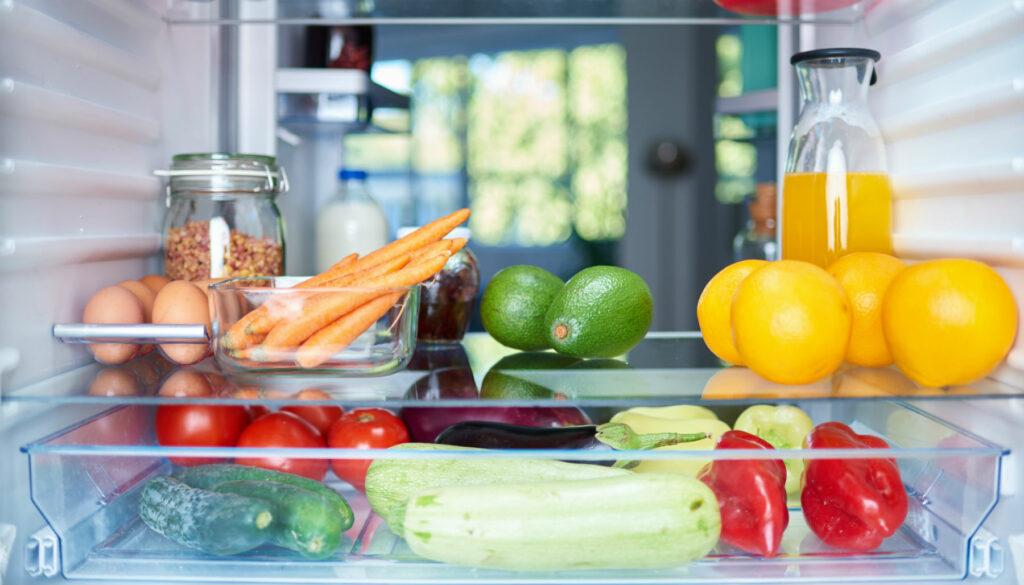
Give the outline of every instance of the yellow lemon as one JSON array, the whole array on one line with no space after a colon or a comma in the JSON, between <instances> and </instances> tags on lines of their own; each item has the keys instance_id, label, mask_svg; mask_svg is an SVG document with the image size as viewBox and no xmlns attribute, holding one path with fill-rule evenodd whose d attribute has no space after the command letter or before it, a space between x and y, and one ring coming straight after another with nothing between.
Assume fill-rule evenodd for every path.
<instances>
[{"instance_id":1,"label":"yellow lemon","mask_svg":"<svg viewBox=\"0 0 1024 585\"><path fill-rule=\"evenodd\" d=\"M1010 288L993 269L980 262L964 259L938 259L924 262L908 267L892 281L883 302L882 315L883 330L895 363L907 376L923 386L932 387L972 383L990 373L1005 357L1013 343L1017 329L1018 312Z\"/></svg>"},{"instance_id":2,"label":"yellow lemon","mask_svg":"<svg viewBox=\"0 0 1024 585\"><path fill-rule=\"evenodd\" d=\"M756 270L743 280L735 294L731 310L733 337L739 353L747 366L762 377L780 384L807 384L823 378L834 372L843 361L851 330L851 311L846 293L836 280L823 269L810 263L792 260L780 260Z\"/></svg>"},{"instance_id":3,"label":"yellow lemon","mask_svg":"<svg viewBox=\"0 0 1024 585\"><path fill-rule=\"evenodd\" d=\"M890 255L873 252L854 252L840 258L829 267L828 271L846 291L852 309L852 331L845 358L847 362L860 366L877 367L892 364L892 358L882 330L881 307L885 292L891 282L906 266L902 261Z\"/></svg>"},{"instance_id":4,"label":"yellow lemon","mask_svg":"<svg viewBox=\"0 0 1024 585\"><path fill-rule=\"evenodd\" d=\"M704 340L708 348L719 358L735 365L744 365L734 344L730 324L730 312L734 294L740 283L753 271L769 263L763 260L744 260L732 264L719 271L706 285L697 301L697 319Z\"/></svg>"}]
</instances>

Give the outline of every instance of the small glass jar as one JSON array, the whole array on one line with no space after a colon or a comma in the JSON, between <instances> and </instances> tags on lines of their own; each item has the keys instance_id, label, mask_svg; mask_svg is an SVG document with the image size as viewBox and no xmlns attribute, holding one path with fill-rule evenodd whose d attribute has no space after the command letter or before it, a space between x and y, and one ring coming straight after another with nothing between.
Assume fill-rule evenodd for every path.
<instances>
[{"instance_id":1,"label":"small glass jar","mask_svg":"<svg viewBox=\"0 0 1024 585\"><path fill-rule=\"evenodd\" d=\"M155 171L156 175L168 177L167 206L163 227L164 249L164 273L167 278L189 280L262 276L280 276L284 274L284 231L283 222L275 197L289 189L285 170L278 166L274 157L257 155L218 153L174 155L170 170Z\"/></svg>"},{"instance_id":2,"label":"small glass jar","mask_svg":"<svg viewBox=\"0 0 1024 585\"><path fill-rule=\"evenodd\" d=\"M417 342L429 344L444 344L460 342L467 331L479 289L479 270L476 256L469 249L467 245L451 256L440 272L421 287L419 308ZM448 236L455 238L470 238L470 230L466 228L455 228ZM416 228L401 228L397 236L402 237Z\"/></svg>"}]
</instances>

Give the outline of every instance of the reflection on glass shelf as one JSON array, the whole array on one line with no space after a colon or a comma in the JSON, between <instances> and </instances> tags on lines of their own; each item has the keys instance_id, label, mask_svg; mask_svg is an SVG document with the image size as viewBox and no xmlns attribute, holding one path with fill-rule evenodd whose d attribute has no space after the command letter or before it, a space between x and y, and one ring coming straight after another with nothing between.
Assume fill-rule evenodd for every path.
<instances>
[{"instance_id":1,"label":"reflection on glass shelf","mask_svg":"<svg viewBox=\"0 0 1024 585\"><path fill-rule=\"evenodd\" d=\"M696 332L653 332L627 355L617 359L577 359L549 352L518 352L497 343L488 334L470 333L461 345L418 347L407 369L378 378L312 378L294 374L235 379L221 371L212 358L190 367L177 367L155 351L117 367L92 364L46 381L5 392L4 400L58 403L165 403L183 400L217 403L262 402L272 404L295 402L300 391L313 388L326 392L331 400L353 405L380 404L430 406L477 406L483 399L494 405L564 405L567 400L584 407L670 404L704 401L756 402L765 400L1001 398L1024 395L1024 389L987 379L969 385L941 388L921 388L896 369L845 366L832 375L812 384L794 386L774 384L741 367L722 368Z\"/></svg>"},{"instance_id":2,"label":"reflection on glass shelf","mask_svg":"<svg viewBox=\"0 0 1024 585\"><path fill-rule=\"evenodd\" d=\"M240 10L234 10L236 2L224 0L172 0L168 20L173 24L236 24L269 22L284 25L341 24L483 24L487 23L562 24L769 24L811 21L819 23L853 23L862 16L861 1L851 7L828 11L813 15L783 16L748 15L723 9L710 0L677 0L670 2L650 0L377 0L370 2L359 0L292 0L278 3L276 19L239 19L233 15L244 12L245 4L262 4L264 0L242 0ZM824 8L851 2L830 2Z\"/></svg>"}]
</instances>

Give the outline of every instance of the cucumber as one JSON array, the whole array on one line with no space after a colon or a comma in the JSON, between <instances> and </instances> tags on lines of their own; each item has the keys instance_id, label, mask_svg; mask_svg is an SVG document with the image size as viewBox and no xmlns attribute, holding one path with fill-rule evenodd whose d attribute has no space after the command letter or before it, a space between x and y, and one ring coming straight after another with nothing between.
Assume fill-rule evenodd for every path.
<instances>
[{"instance_id":1,"label":"cucumber","mask_svg":"<svg viewBox=\"0 0 1024 585\"><path fill-rule=\"evenodd\" d=\"M293 485L272 481L237 480L220 483L213 487L214 492L236 494L265 500L273 504L274 516L272 540L277 545L300 552L303 556L313 559L323 559L332 555L339 545L342 537L342 520L340 514L319 494Z\"/></svg>"},{"instance_id":2,"label":"cucumber","mask_svg":"<svg viewBox=\"0 0 1024 585\"><path fill-rule=\"evenodd\" d=\"M408 459L376 459L370 466L366 476L365 487L367 499L374 511L387 522L392 531L400 535L402 528L400 522L396 522L394 510L406 502L411 494L425 487L453 485L480 485L539 481L620 477L634 474L628 470L604 466L540 459L497 459L459 458L453 459L412 458ZM480 452L484 449L425 443L403 443L390 448L398 450L444 450Z\"/></svg>"},{"instance_id":3,"label":"cucumber","mask_svg":"<svg viewBox=\"0 0 1024 585\"><path fill-rule=\"evenodd\" d=\"M523 571L591 569L652 569L679 566L703 557L716 545L722 525L714 492L697 479L676 473L646 473L613 478L480 486L452 486L423 489L411 496L404 509L404 535L412 551L428 559L473 567Z\"/></svg>"},{"instance_id":4,"label":"cucumber","mask_svg":"<svg viewBox=\"0 0 1024 585\"><path fill-rule=\"evenodd\" d=\"M184 546L215 555L230 555L250 550L261 545L270 539L273 516L272 506L269 502L236 494L219 493L191 487L171 477L161 476L151 480L143 487L139 500L139 516L147 526L167 538Z\"/></svg>"},{"instance_id":5,"label":"cucumber","mask_svg":"<svg viewBox=\"0 0 1024 585\"><path fill-rule=\"evenodd\" d=\"M185 468L171 475L192 487L209 489L223 482L244 480L259 481L274 481L291 485L312 491L322 496L341 516L343 530L350 528L354 521L354 515L347 501L336 491L320 482L296 475L279 471L255 467L232 464L212 464Z\"/></svg>"}]
</instances>

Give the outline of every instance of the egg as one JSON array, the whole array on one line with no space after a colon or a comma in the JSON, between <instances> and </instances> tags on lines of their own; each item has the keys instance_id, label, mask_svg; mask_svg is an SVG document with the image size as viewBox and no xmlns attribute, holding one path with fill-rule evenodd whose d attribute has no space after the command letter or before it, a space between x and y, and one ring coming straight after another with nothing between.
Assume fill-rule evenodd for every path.
<instances>
[{"instance_id":1,"label":"egg","mask_svg":"<svg viewBox=\"0 0 1024 585\"><path fill-rule=\"evenodd\" d=\"M151 322L153 304L155 300L156 293L142 282L135 280L125 280L116 285L127 289L137 297L142 304L144 312L144 316L145 322Z\"/></svg>"},{"instance_id":2,"label":"egg","mask_svg":"<svg viewBox=\"0 0 1024 585\"><path fill-rule=\"evenodd\" d=\"M169 397L207 397L213 395L213 389L207 377L203 373L186 367L175 372L168 377L161 386L158 392L158 396Z\"/></svg>"},{"instance_id":3,"label":"egg","mask_svg":"<svg viewBox=\"0 0 1024 585\"><path fill-rule=\"evenodd\" d=\"M124 366L134 373L142 387L144 395L154 390L160 379L161 375L156 366L150 361L146 359L133 359Z\"/></svg>"},{"instance_id":4,"label":"egg","mask_svg":"<svg viewBox=\"0 0 1024 585\"><path fill-rule=\"evenodd\" d=\"M153 308L152 321L158 324L204 324L209 335L210 319L207 295L191 282L178 280L168 283L157 293ZM160 344L161 351L171 360L181 364L193 364L203 359L209 353L209 344L175 343Z\"/></svg>"},{"instance_id":5,"label":"egg","mask_svg":"<svg viewBox=\"0 0 1024 585\"><path fill-rule=\"evenodd\" d=\"M90 324L139 324L145 321L144 309L140 300L128 289L118 286L109 286L97 291L88 302L83 312L82 322ZM97 343L88 345L90 350L98 361L109 364L118 364L128 361L137 353L139 346L135 344L119 343Z\"/></svg>"},{"instance_id":6,"label":"egg","mask_svg":"<svg viewBox=\"0 0 1024 585\"><path fill-rule=\"evenodd\" d=\"M140 300L143 306L145 322L151 323L152 309L156 294L153 290L140 281L134 280L126 280L117 284L129 290ZM154 344L145 344L140 349L140 354L147 354L154 349Z\"/></svg>"},{"instance_id":7,"label":"egg","mask_svg":"<svg viewBox=\"0 0 1024 585\"><path fill-rule=\"evenodd\" d=\"M93 380L88 389L87 394L94 396L125 396L140 395L142 391L142 386L134 373L124 367L108 367L99 372Z\"/></svg>"},{"instance_id":8,"label":"egg","mask_svg":"<svg viewBox=\"0 0 1024 585\"><path fill-rule=\"evenodd\" d=\"M158 293L163 287L171 281L167 278L161 275L155 274L149 274L138 280L154 291L154 293Z\"/></svg>"}]
</instances>

